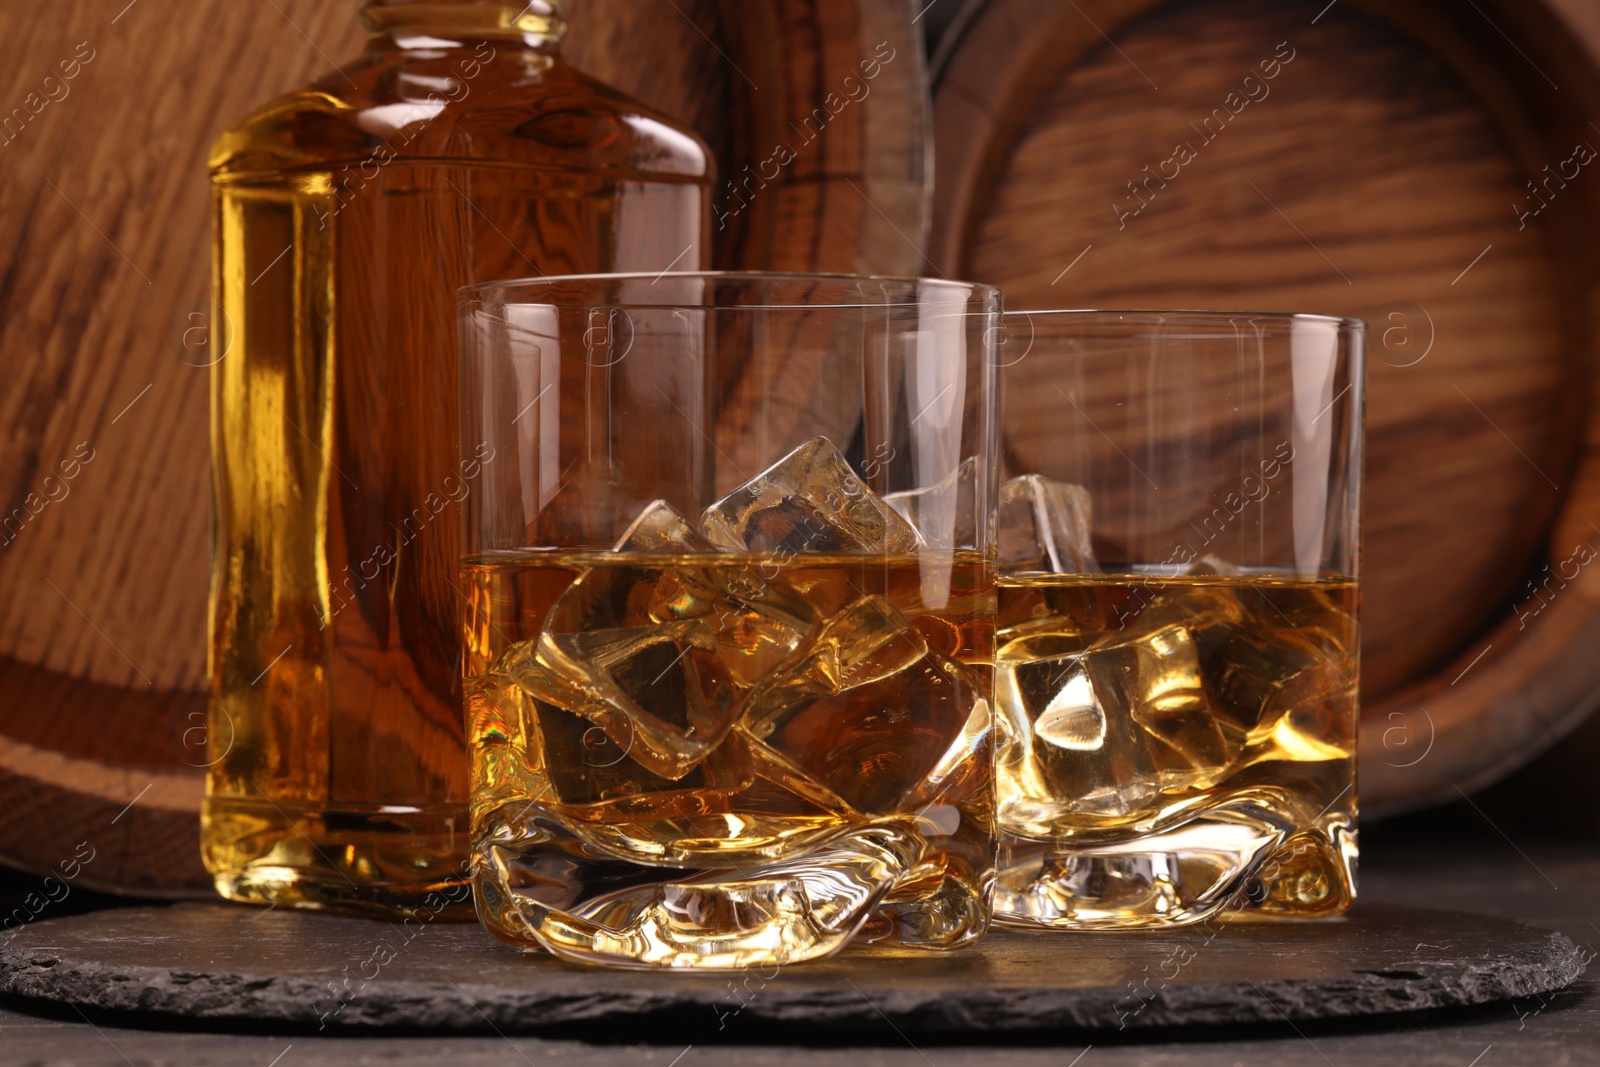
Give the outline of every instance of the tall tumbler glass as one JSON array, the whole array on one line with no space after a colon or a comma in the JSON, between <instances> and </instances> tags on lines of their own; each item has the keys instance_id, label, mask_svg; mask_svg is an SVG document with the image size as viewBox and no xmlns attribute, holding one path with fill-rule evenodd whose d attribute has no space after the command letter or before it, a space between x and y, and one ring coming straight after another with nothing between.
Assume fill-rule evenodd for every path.
<instances>
[{"instance_id":1,"label":"tall tumbler glass","mask_svg":"<svg viewBox=\"0 0 1600 1067\"><path fill-rule=\"evenodd\" d=\"M800 961L829 954L853 939L941 950L969 944L987 928L994 856L990 715L995 599L993 580L993 381L998 292L950 281L776 274L667 274L564 277L474 286L459 291L463 453L478 460L466 499L462 590L467 601L465 679L471 771L476 907L500 939L575 960L638 966L729 968Z\"/></svg>"},{"instance_id":2,"label":"tall tumbler glass","mask_svg":"<svg viewBox=\"0 0 1600 1067\"><path fill-rule=\"evenodd\" d=\"M1318 316L1173 312L1021 311L1007 313L1000 353L1002 481L998 491L997 804L1001 839L994 910L999 921L1056 928L1103 929L1173 925L1203 920L1325 917L1344 911L1354 895L1360 466L1364 326L1359 321Z\"/></svg>"}]
</instances>

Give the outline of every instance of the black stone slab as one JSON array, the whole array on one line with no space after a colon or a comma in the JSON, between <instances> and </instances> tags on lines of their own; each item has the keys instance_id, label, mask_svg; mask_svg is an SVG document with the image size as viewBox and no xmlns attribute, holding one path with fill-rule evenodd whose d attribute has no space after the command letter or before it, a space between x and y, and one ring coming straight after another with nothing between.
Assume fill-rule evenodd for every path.
<instances>
[{"instance_id":1,"label":"black stone slab","mask_svg":"<svg viewBox=\"0 0 1600 1067\"><path fill-rule=\"evenodd\" d=\"M616 1022L643 1015L674 1024L718 1027L732 1019L801 1024L819 1034L883 1028L885 1019L906 1033L971 1033L1067 1028L1114 1029L1339 1018L1462 1005L1547 993L1574 981L1590 957L1564 935L1486 916L1378 905L1359 907L1345 920L1316 924L1192 927L1165 933L1046 935L997 930L976 949L946 955L857 948L822 963L718 973L667 973L583 968L501 946L475 925L400 924L216 904L190 904L159 908L131 908L37 922L0 946L0 993L70 1003L85 1009L137 1012L220 1024L524 1033L563 1024Z\"/></svg>"}]
</instances>

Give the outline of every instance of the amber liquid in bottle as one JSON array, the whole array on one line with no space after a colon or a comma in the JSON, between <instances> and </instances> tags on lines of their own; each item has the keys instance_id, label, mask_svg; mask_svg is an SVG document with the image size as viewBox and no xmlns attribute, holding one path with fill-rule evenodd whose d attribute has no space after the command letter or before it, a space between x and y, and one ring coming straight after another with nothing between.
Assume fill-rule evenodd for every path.
<instances>
[{"instance_id":1,"label":"amber liquid in bottle","mask_svg":"<svg viewBox=\"0 0 1600 1067\"><path fill-rule=\"evenodd\" d=\"M203 858L221 894L235 900L393 914L425 906L430 914L470 915L468 787L460 688L463 592L458 579L458 508L472 464L496 462L492 453L462 454L457 443L454 289L467 283L540 274L704 269L708 257L711 157L695 134L566 65L559 56L560 11L548 1L367 3L368 49L359 61L260 109L221 137L213 152L216 328L227 352L212 368L212 437L215 518L211 613L211 758L202 825Z\"/></svg>"}]
</instances>

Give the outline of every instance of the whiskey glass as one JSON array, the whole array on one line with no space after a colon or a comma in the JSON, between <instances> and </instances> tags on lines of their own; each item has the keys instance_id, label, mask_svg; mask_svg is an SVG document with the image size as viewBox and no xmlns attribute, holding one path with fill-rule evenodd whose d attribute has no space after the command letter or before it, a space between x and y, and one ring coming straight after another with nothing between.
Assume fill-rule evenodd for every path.
<instances>
[{"instance_id":1,"label":"whiskey glass","mask_svg":"<svg viewBox=\"0 0 1600 1067\"><path fill-rule=\"evenodd\" d=\"M1000 346L1000 481L997 508L996 804L1000 841L995 900L996 921L1037 927L1094 930L1168 926L1207 920L1318 918L1342 913L1354 897L1363 324L1356 320L1307 315L1052 310L1006 312Z\"/></svg>"},{"instance_id":2,"label":"whiskey glass","mask_svg":"<svg viewBox=\"0 0 1600 1067\"><path fill-rule=\"evenodd\" d=\"M927 950L967 946L987 929L994 857L990 715L994 622L993 411L998 292L951 281L786 274L667 274L546 278L471 286L458 292L462 456L475 459L463 501L464 684L470 757L474 895L480 918L500 940L579 961L638 967L739 968L817 959L857 940Z\"/></svg>"}]
</instances>

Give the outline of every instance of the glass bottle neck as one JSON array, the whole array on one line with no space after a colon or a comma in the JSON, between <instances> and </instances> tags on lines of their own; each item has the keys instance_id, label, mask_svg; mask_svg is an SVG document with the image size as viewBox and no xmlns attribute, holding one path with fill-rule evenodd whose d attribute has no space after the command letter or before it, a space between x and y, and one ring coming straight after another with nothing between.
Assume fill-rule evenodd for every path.
<instances>
[{"instance_id":1,"label":"glass bottle neck","mask_svg":"<svg viewBox=\"0 0 1600 1067\"><path fill-rule=\"evenodd\" d=\"M433 50L455 47L489 38L508 38L517 40L527 47L554 52L565 30L564 0L364 0L360 16L368 32L369 48L426 49Z\"/></svg>"}]
</instances>

